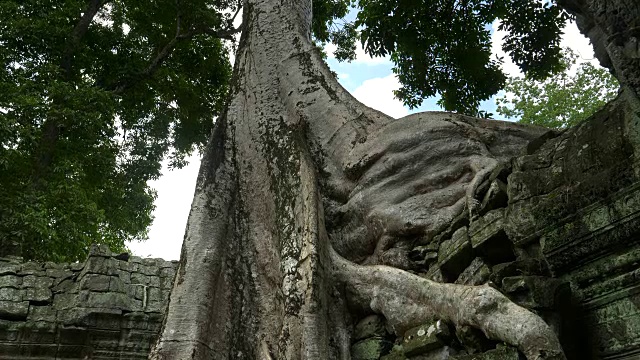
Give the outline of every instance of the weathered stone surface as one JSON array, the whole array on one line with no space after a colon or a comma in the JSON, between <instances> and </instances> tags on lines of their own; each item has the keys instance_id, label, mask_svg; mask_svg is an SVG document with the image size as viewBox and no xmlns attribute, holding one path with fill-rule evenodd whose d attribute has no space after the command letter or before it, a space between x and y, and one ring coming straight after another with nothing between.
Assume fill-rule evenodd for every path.
<instances>
[{"instance_id":1,"label":"weathered stone surface","mask_svg":"<svg viewBox=\"0 0 640 360\"><path fill-rule=\"evenodd\" d=\"M487 264L480 257L476 257L471 263L460 275L455 282L456 284L473 285L480 285L485 283L488 281L491 274L491 270Z\"/></svg>"},{"instance_id":2,"label":"weathered stone surface","mask_svg":"<svg viewBox=\"0 0 640 360\"><path fill-rule=\"evenodd\" d=\"M130 285L131 270L138 270L138 263L131 263L136 266L121 266L126 261L117 259L105 249L97 249L85 263L70 264L5 262L5 275L0 276L0 299L0 359L52 359L56 358L131 359L145 359L162 323L170 287L150 287L144 296L147 303L143 308L143 301L134 297L136 286ZM163 277L142 275L149 284L171 283L175 274L175 263L152 259L144 261L147 273L161 274Z\"/></svg>"},{"instance_id":3,"label":"weathered stone surface","mask_svg":"<svg viewBox=\"0 0 640 360\"><path fill-rule=\"evenodd\" d=\"M485 258L493 263L500 263L515 260L515 256L512 243L509 239L504 230L503 220L504 214L504 209L491 210L483 216L471 222L469 229L469 235L472 246L474 250Z\"/></svg>"},{"instance_id":4,"label":"weathered stone surface","mask_svg":"<svg viewBox=\"0 0 640 360\"><path fill-rule=\"evenodd\" d=\"M387 335L385 327L385 322L383 317L379 315L370 315L359 321L354 328L352 337L352 341L356 341L372 337L384 337Z\"/></svg>"},{"instance_id":5,"label":"weathered stone surface","mask_svg":"<svg viewBox=\"0 0 640 360\"><path fill-rule=\"evenodd\" d=\"M513 277L505 277L502 281L502 291L509 294L514 301L521 305L531 309L554 309L560 300L570 297L570 288L568 283L553 278L536 276L515 276Z\"/></svg>"},{"instance_id":6,"label":"weathered stone surface","mask_svg":"<svg viewBox=\"0 0 640 360\"><path fill-rule=\"evenodd\" d=\"M497 349L488 351L483 353L477 354L464 355L454 356L449 359L454 360L519 360L520 357L516 348L510 347L504 347Z\"/></svg>"},{"instance_id":7,"label":"weathered stone surface","mask_svg":"<svg viewBox=\"0 0 640 360\"><path fill-rule=\"evenodd\" d=\"M0 276L0 288L5 287L11 287L15 288L19 287L22 283L22 278L15 275L3 275L5 276Z\"/></svg>"},{"instance_id":8,"label":"weathered stone surface","mask_svg":"<svg viewBox=\"0 0 640 360\"><path fill-rule=\"evenodd\" d=\"M438 260L438 249L439 247L437 243L433 242L426 245L422 245L415 247L410 251L408 255L410 260L415 264L418 269L428 269L430 266L432 264Z\"/></svg>"},{"instance_id":9,"label":"weathered stone surface","mask_svg":"<svg viewBox=\"0 0 640 360\"><path fill-rule=\"evenodd\" d=\"M24 294L23 299L34 303L50 303L52 300L52 296L53 296L52 292L49 288L39 287L37 288L30 288L26 289L25 296Z\"/></svg>"},{"instance_id":10,"label":"weathered stone surface","mask_svg":"<svg viewBox=\"0 0 640 360\"><path fill-rule=\"evenodd\" d=\"M9 320L22 320L26 319L28 313L29 307L29 301L4 301L0 301L0 319Z\"/></svg>"},{"instance_id":11,"label":"weathered stone surface","mask_svg":"<svg viewBox=\"0 0 640 360\"><path fill-rule=\"evenodd\" d=\"M428 352L445 346L446 345L443 341L443 338L450 337L451 335L447 325L441 321L437 321L430 324L425 324L409 330L405 333L403 338L402 347L405 355L409 357L427 353Z\"/></svg>"},{"instance_id":12,"label":"weathered stone surface","mask_svg":"<svg viewBox=\"0 0 640 360\"><path fill-rule=\"evenodd\" d=\"M443 241L440 245L438 263L440 267L447 277L451 279L457 278L460 273L469 265L473 258L472 255L472 249L467 232L467 227L463 227L454 232L451 239Z\"/></svg>"},{"instance_id":13,"label":"weathered stone surface","mask_svg":"<svg viewBox=\"0 0 640 360\"><path fill-rule=\"evenodd\" d=\"M87 290L103 292L109 291L111 276L90 273L83 276L79 283L81 290Z\"/></svg>"},{"instance_id":14,"label":"weathered stone surface","mask_svg":"<svg viewBox=\"0 0 640 360\"><path fill-rule=\"evenodd\" d=\"M386 352L391 348L392 344L388 341L382 338L374 337L361 340L352 345L351 350L351 358L354 360L376 360L380 359L381 355Z\"/></svg>"}]
</instances>

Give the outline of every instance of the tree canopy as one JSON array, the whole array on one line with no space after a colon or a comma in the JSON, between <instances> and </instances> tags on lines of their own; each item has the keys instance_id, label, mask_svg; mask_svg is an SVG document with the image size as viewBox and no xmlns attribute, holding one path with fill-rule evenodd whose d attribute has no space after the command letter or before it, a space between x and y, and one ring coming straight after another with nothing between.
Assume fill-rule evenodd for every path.
<instances>
[{"instance_id":1,"label":"tree canopy","mask_svg":"<svg viewBox=\"0 0 640 360\"><path fill-rule=\"evenodd\" d=\"M113 0L76 0L60 2L48 0L0 1L0 183L0 240L3 244L18 243L25 257L52 260L74 260L84 257L91 243L109 244L113 250L122 249L127 240L144 239L152 218L154 192L146 183L160 175L161 161L168 158L172 167L184 166L185 156L205 145L215 117L221 115L232 74L228 58L231 36L240 30L232 26L243 2L238 0L161 0L152 2ZM567 15L554 3L523 0L391 0L313 0L312 33L317 43L333 42L338 60L353 60L358 40L372 56L390 55L402 86L396 95L410 106L418 106L424 98L441 94L441 105L447 110L475 114L479 103L502 88L506 79L500 68L500 59L491 59L490 24L497 19L508 33L504 49L531 78L541 78L559 67L559 39ZM343 20L353 6L359 11L353 22Z\"/></svg>"},{"instance_id":2,"label":"tree canopy","mask_svg":"<svg viewBox=\"0 0 640 360\"><path fill-rule=\"evenodd\" d=\"M224 11L238 5L235 1L182 0L178 1L125 1L79 0L69 1L30 0L0 2L0 117L0 204L0 238L3 244L18 243L25 257L60 261L83 258L92 242L108 244L115 250L122 249L126 240L145 239L155 195L146 182L159 177L162 158L169 157L173 166L181 166L186 155L206 144L213 120L222 110L231 72L226 48L221 40L232 30L229 23L234 12Z\"/></svg>"},{"instance_id":3,"label":"tree canopy","mask_svg":"<svg viewBox=\"0 0 640 360\"><path fill-rule=\"evenodd\" d=\"M597 67L588 61L577 64L578 55L568 49L564 55L562 63L565 70L543 81L538 81L528 77L509 77L505 90L509 95L497 99L497 112L505 117L519 119L519 122L538 125L558 129L573 126L586 119L600 109L617 95L619 87L618 81L605 69Z\"/></svg>"},{"instance_id":4,"label":"tree canopy","mask_svg":"<svg viewBox=\"0 0 640 360\"><path fill-rule=\"evenodd\" d=\"M416 1L398 0L346 0L342 1L359 9L354 22L331 23L330 31L318 39L322 41L332 41L338 46L335 55L338 60L352 60L355 56L356 41L361 42L366 52L373 56L390 55L396 73L402 86L395 95L410 107L418 107L425 98L440 95L440 105L446 110L476 115L480 102L489 98L503 88L506 78L501 68L502 59L491 57L491 24L496 20L500 21L499 29L508 31L504 41L504 50L526 75L534 79L544 79L550 74L561 69L560 41L563 27L569 16L556 2L521 0L420 0Z\"/></svg>"}]
</instances>

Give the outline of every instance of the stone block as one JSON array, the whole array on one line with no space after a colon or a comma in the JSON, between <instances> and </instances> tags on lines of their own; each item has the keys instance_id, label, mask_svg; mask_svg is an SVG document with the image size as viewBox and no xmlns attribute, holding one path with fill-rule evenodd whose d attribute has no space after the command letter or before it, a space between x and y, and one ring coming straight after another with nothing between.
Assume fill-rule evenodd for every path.
<instances>
[{"instance_id":1,"label":"stone block","mask_svg":"<svg viewBox=\"0 0 640 360\"><path fill-rule=\"evenodd\" d=\"M512 300L521 305L530 309L552 309L570 296L570 288L569 284L558 279L548 277L534 276L514 276L512 277L505 277L502 281L502 291L507 294Z\"/></svg>"},{"instance_id":2,"label":"stone block","mask_svg":"<svg viewBox=\"0 0 640 360\"><path fill-rule=\"evenodd\" d=\"M85 262L77 262L75 263L69 264L69 269L74 272L78 272L84 269Z\"/></svg>"},{"instance_id":3,"label":"stone block","mask_svg":"<svg viewBox=\"0 0 640 360\"><path fill-rule=\"evenodd\" d=\"M42 276L46 275L45 273L43 264L35 262L27 262L21 265L20 275L33 275Z\"/></svg>"},{"instance_id":4,"label":"stone block","mask_svg":"<svg viewBox=\"0 0 640 360\"><path fill-rule=\"evenodd\" d=\"M131 273L131 275L130 280L132 285L135 284L149 285L150 283L150 277L146 275L139 273Z\"/></svg>"},{"instance_id":5,"label":"stone block","mask_svg":"<svg viewBox=\"0 0 640 360\"><path fill-rule=\"evenodd\" d=\"M124 314L121 322L121 327L124 329L131 329L146 330L148 329L149 317L148 315L142 312L133 312Z\"/></svg>"},{"instance_id":6,"label":"stone block","mask_svg":"<svg viewBox=\"0 0 640 360\"><path fill-rule=\"evenodd\" d=\"M122 282L126 284L130 284L131 282L131 273L127 271L122 270L118 270L117 272L118 276Z\"/></svg>"},{"instance_id":7,"label":"stone block","mask_svg":"<svg viewBox=\"0 0 640 360\"><path fill-rule=\"evenodd\" d=\"M480 285L485 283L488 281L491 274L491 271L489 267L480 257L476 257L471 263L460 275L455 282L456 284L471 285Z\"/></svg>"},{"instance_id":8,"label":"stone block","mask_svg":"<svg viewBox=\"0 0 640 360\"><path fill-rule=\"evenodd\" d=\"M509 239L504 230L504 209L497 209L489 212L471 223L469 229L469 235L472 247L476 252L480 254L486 259L492 263L500 263L515 260L515 256L512 243Z\"/></svg>"},{"instance_id":9,"label":"stone block","mask_svg":"<svg viewBox=\"0 0 640 360\"><path fill-rule=\"evenodd\" d=\"M89 339L89 335L86 329L82 328L61 326L58 331L59 335L59 340L60 344L65 345L82 345L90 343Z\"/></svg>"},{"instance_id":10,"label":"stone block","mask_svg":"<svg viewBox=\"0 0 640 360\"><path fill-rule=\"evenodd\" d=\"M36 321L32 322L25 323L20 332L19 341L23 343L30 344L54 344L57 342L56 337L56 324L51 322L41 321Z\"/></svg>"},{"instance_id":11,"label":"stone block","mask_svg":"<svg viewBox=\"0 0 640 360\"><path fill-rule=\"evenodd\" d=\"M454 232L451 239L443 241L440 245L438 263L447 278L452 279L457 278L462 271L470 264L473 258L472 248L469 239L467 231L467 227L463 227Z\"/></svg>"},{"instance_id":12,"label":"stone block","mask_svg":"<svg viewBox=\"0 0 640 360\"><path fill-rule=\"evenodd\" d=\"M122 315L122 310L118 309L110 308L75 307L69 309L59 310L57 313L57 322L65 326L96 327L99 322L108 323L103 319L111 319L118 325Z\"/></svg>"},{"instance_id":13,"label":"stone block","mask_svg":"<svg viewBox=\"0 0 640 360\"><path fill-rule=\"evenodd\" d=\"M56 354L59 359L94 359L93 353L93 349L91 346L78 344L77 345L71 344L59 344Z\"/></svg>"},{"instance_id":14,"label":"stone block","mask_svg":"<svg viewBox=\"0 0 640 360\"><path fill-rule=\"evenodd\" d=\"M29 301L0 301L0 319L9 320L26 320L29 308Z\"/></svg>"},{"instance_id":15,"label":"stone block","mask_svg":"<svg viewBox=\"0 0 640 360\"><path fill-rule=\"evenodd\" d=\"M381 357L380 360L405 360L407 359L402 350L402 346L394 346L392 351L388 354Z\"/></svg>"},{"instance_id":16,"label":"stone block","mask_svg":"<svg viewBox=\"0 0 640 360\"><path fill-rule=\"evenodd\" d=\"M104 292L109 291L111 279L112 277L110 276L99 274L88 273L80 279L79 284L81 290L88 290L100 292Z\"/></svg>"},{"instance_id":17,"label":"stone block","mask_svg":"<svg viewBox=\"0 0 640 360\"><path fill-rule=\"evenodd\" d=\"M75 286L77 285L77 283L71 279L65 279L53 286L52 291L56 293L77 293L77 292L79 288Z\"/></svg>"},{"instance_id":18,"label":"stone block","mask_svg":"<svg viewBox=\"0 0 640 360\"><path fill-rule=\"evenodd\" d=\"M453 360L519 360L520 358L519 354L516 348L506 346L478 354L462 355L454 356L449 359Z\"/></svg>"},{"instance_id":19,"label":"stone block","mask_svg":"<svg viewBox=\"0 0 640 360\"><path fill-rule=\"evenodd\" d=\"M48 306L40 306L30 305L29 308L27 318L28 321L33 321L52 322L52 323L56 321L56 311L52 307Z\"/></svg>"},{"instance_id":20,"label":"stone block","mask_svg":"<svg viewBox=\"0 0 640 360\"><path fill-rule=\"evenodd\" d=\"M503 278L511 276L528 275L551 276L551 273L546 262L542 259L534 258L524 258L524 259L498 264L492 267L492 273L489 279L496 284L501 284Z\"/></svg>"},{"instance_id":21,"label":"stone block","mask_svg":"<svg viewBox=\"0 0 640 360\"><path fill-rule=\"evenodd\" d=\"M118 261L113 259L109 258L95 256L93 257L89 257L82 272L83 273L89 273L105 275L113 276L117 276L118 265Z\"/></svg>"},{"instance_id":22,"label":"stone block","mask_svg":"<svg viewBox=\"0 0 640 360\"><path fill-rule=\"evenodd\" d=\"M451 336L448 326L442 321L439 320L434 323L426 324L408 330L404 335L402 343L402 347L405 355L410 357L426 353L433 350L443 347L447 344L442 340Z\"/></svg>"},{"instance_id":23,"label":"stone block","mask_svg":"<svg viewBox=\"0 0 640 360\"><path fill-rule=\"evenodd\" d=\"M119 269L131 273L129 272L134 272L138 271L139 264L127 261L128 262L123 261L119 261L118 264Z\"/></svg>"},{"instance_id":24,"label":"stone block","mask_svg":"<svg viewBox=\"0 0 640 360\"><path fill-rule=\"evenodd\" d=\"M122 310L126 311L130 311L133 307L131 303L131 299L123 293L97 292L90 292L87 301L85 302L85 306L95 308L110 308Z\"/></svg>"},{"instance_id":25,"label":"stone block","mask_svg":"<svg viewBox=\"0 0 640 360\"><path fill-rule=\"evenodd\" d=\"M386 352L392 347L392 343L387 340L380 338L375 337L361 340L357 342L351 346L351 359L356 360L376 360L380 359L381 355Z\"/></svg>"},{"instance_id":26,"label":"stone block","mask_svg":"<svg viewBox=\"0 0 640 360\"><path fill-rule=\"evenodd\" d=\"M151 265L144 265L144 264L138 266L138 272L148 276L158 276L160 272L160 270L155 264ZM146 260L148 259L143 259Z\"/></svg>"},{"instance_id":27,"label":"stone block","mask_svg":"<svg viewBox=\"0 0 640 360\"><path fill-rule=\"evenodd\" d=\"M445 276L440 268L438 264L433 264L425 274L421 274L421 276L430 280L441 283L447 282L447 280Z\"/></svg>"},{"instance_id":28,"label":"stone block","mask_svg":"<svg viewBox=\"0 0 640 360\"><path fill-rule=\"evenodd\" d=\"M410 251L408 255L410 260L420 269L428 269L430 266L432 264L438 260L438 249L439 247L437 243L429 243L431 244L416 246Z\"/></svg>"},{"instance_id":29,"label":"stone block","mask_svg":"<svg viewBox=\"0 0 640 360\"><path fill-rule=\"evenodd\" d=\"M0 344L7 342L13 342L19 339L20 332L24 324L20 322L13 321L0 319ZM4 354L1 351L0 354Z\"/></svg>"},{"instance_id":30,"label":"stone block","mask_svg":"<svg viewBox=\"0 0 640 360\"><path fill-rule=\"evenodd\" d=\"M41 287L37 288L29 288L25 290L25 294L23 299L31 302L36 303L42 304L51 303L53 294L49 288L44 288Z\"/></svg>"},{"instance_id":31,"label":"stone block","mask_svg":"<svg viewBox=\"0 0 640 360\"><path fill-rule=\"evenodd\" d=\"M91 344L94 348L103 351L109 350L115 352L119 350L120 330L95 329L88 330Z\"/></svg>"},{"instance_id":32,"label":"stone block","mask_svg":"<svg viewBox=\"0 0 640 360\"><path fill-rule=\"evenodd\" d=\"M89 257L102 257L109 258L115 255L109 248L108 246L103 244L97 245L98 244L93 244L90 249L89 252Z\"/></svg>"},{"instance_id":33,"label":"stone block","mask_svg":"<svg viewBox=\"0 0 640 360\"><path fill-rule=\"evenodd\" d=\"M17 264L11 263L2 262L1 264L0 262L0 276L9 275L15 275L19 273L21 269L21 266Z\"/></svg>"},{"instance_id":34,"label":"stone block","mask_svg":"<svg viewBox=\"0 0 640 360\"><path fill-rule=\"evenodd\" d=\"M109 290L111 292L125 293L127 289L125 283L118 277L110 277Z\"/></svg>"},{"instance_id":35,"label":"stone block","mask_svg":"<svg viewBox=\"0 0 640 360\"><path fill-rule=\"evenodd\" d=\"M55 278L60 281L64 279L72 277L74 274L71 270L59 269L52 268L50 269L46 269L45 274L50 277Z\"/></svg>"},{"instance_id":36,"label":"stone block","mask_svg":"<svg viewBox=\"0 0 640 360\"><path fill-rule=\"evenodd\" d=\"M352 337L352 341L356 341L372 337L383 337L387 335L385 327L385 322L383 317L379 315L374 314L366 317L358 322L355 327L353 333Z\"/></svg>"},{"instance_id":37,"label":"stone block","mask_svg":"<svg viewBox=\"0 0 640 360\"><path fill-rule=\"evenodd\" d=\"M89 294L90 292L87 290L82 290L77 293L62 293L54 295L53 304L54 309L59 310L70 309L74 308L78 306L84 306L88 300Z\"/></svg>"},{"instance_id":38,"label":"stone block","mask_svg":"<svg viewBox=\"0 0 640 360\"><path fill-rule=\"evenodd\" d=\"M53 279L45 276L27 275L22 278L22 288L47 288L51 287L53 283Z\"/></svg>"},{"instance_id":39,"label":"stone block","mask_svg":"<svg viewBox=\"0 0 640 360\"><path fill-rule=\"evenodd\" d=\"M14 301L18 302L23 300L24 292L23 290L14 288L0 288L0 301Z\"/></svg>"},{"instance_id":40,"label":"stone block","mask_svg":"<svg viewBox=\"0 0 640 360\"><path fill-rule=\"evenodd\" d=\"M0 288L8 287L17 288L21 287L22 282L22 278L18 276L14 275L3 275L5 276L0 276Z\"/></svg>"},{"instance_id":41,"label":"stone block","mask_svg":"<svg viewBox=\"0 0 640 360\"><path fill-rule=\"evenodd\" d=\"M57 344L17 344L14 346L10 345L6 347L0 346L0 354L11 354L11 357L5 357L5 359L48 359L55 358L57 351Z\"/></svg>"}]
</instances>

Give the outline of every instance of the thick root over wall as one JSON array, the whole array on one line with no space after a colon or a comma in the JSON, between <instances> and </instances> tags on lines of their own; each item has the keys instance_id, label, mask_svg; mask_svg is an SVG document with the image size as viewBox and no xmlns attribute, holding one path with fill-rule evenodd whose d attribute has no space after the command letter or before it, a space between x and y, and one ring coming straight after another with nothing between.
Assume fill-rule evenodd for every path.
<instances>
[{"instance_id":1,"label":"thick root over wall","mask_svg":"<svg viewBox=\"0 0 640 360\"><path fill-rule=\"evenodd\" d=\"M518 348L529 359L565 359L561 346L554 332L540 317L526 309L515 304L497 290L487 285L477 286L468 286L438 283L395 268L384 266L359 266L343 259L338 254L333 253L332 260L334 264L333 271L337 280L344 284L352 299L376 313L383 315L397 334L403 334L405 330L431 319L437 318L449 321L457 327L470 326L481 330L488 338L503 341Z\"/></svg>"}]
</instances>

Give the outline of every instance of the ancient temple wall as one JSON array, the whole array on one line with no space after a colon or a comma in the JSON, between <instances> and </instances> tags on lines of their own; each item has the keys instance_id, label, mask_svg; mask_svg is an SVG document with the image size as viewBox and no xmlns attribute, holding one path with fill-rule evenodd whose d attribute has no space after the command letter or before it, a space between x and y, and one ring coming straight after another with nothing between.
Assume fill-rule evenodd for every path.
<instances>
[{"instance_id":1,"label":"ancient temple wall","mask_svg":"<svg viewBox=\"0 0 640 360\"><path fill-rule=\"evenodd\" d=\"M177 264L159 259L144 259L114 254L103 248L94 248L86 262L70 264L23 262L18 258L0 258L0 359L27 359L31 360L70 359L146 359L151 346L161 326Z\"/></svg>"}]
</instances>

